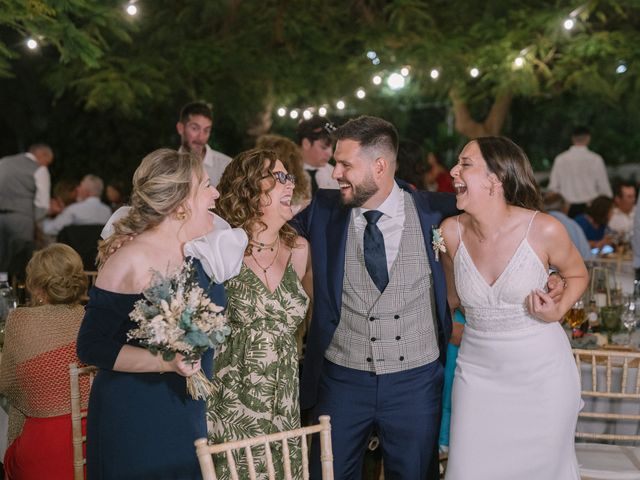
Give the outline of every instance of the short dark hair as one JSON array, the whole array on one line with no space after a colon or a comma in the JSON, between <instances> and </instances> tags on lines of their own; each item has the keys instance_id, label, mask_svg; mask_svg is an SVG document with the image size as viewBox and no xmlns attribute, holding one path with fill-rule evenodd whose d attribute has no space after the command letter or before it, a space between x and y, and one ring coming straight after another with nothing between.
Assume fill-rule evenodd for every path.
<instances>
[{"instance_id":1,"label":"short dark hair","mask_svg":"<svg viewBox=\"0 0 640 480\"><path fill-rule=\"evenodd\" d=\"M335 131L333 136L337 140L353 140L358 142L362 148L379 147L386 149L394 154L394 161L397 156L399 140L397 131L393 124L381 118L370 116L361 116L350 120Z\"/></svg>"},{"instance_id":2,"label":"short dark hair","mask_svg":"<svg viewBox=\"0 0 640 480\"><path fill-rule=\"evenodd\" d=\"M590 135L591 133L588 127L583 125L581 125L575 127L572 133L572 136L577 137Z\"/></svg>"},{"instance_id":3,"label":"short dark hair","mask_svg":"<svg viewBox=\"0 0 640 480\"><path fill-rule=\"evenodd\" d=\"M306 138L312 143L317 140L324 140L328 142L332 141L332 134L336 129L336 127L328 118L319 116L314 116L307 120L304 119L299 122L296 131L296 136L298 145L302 145L302 141Z\"/></svg>"},{"instance_id":4,"label":"short dark hair","mask_svg":"<svg viewBox=\"0 0 640 480\"><path fill-rule=\"evenodd\" d=\"M548 191L543 196L543 204L545 211L549 212L554 211L564 211L567 205L565 198L560 194L556 192Z\"/></svg>"},{"instance_id":5,"label":"short dark hair","mask_svg":"<svg viewBox=\"0 0 640 480\"><path fill-rule=\"evenodd\" d=\"M609 213L613 206L613 199L607 196L602 195L595 198L586 209L585 213L589 215L598 226L600 227L607 225L609 217Z\"/></svg>"},{"instance_id":6,"label":"short dark hair","mask_svg":"<svg viewBox=\"0 0 640 480\"><path fill-rule=\"evenodd\" d=\"M614 197L621 197L623 188L634 188L634 192L637 192L636 184L630 181L625 180L621 180L614 183L613 194L614 192Z\"/></svg>"},{"instance_id":7,"label":"short dark hair","mask_svg":"<svg viewBox=\"0 0 640 480\"><path fill-rule=\"evenodd\" d=\"M422 177L428 169L425 157L424 150L421 145L414 141L405 139L399 141L399 147L397 157L397 162L396 177L405 181L419 188L422 188Z\"/></svg>"},{"instance_id":8,"label":"short dark hair","mask_svg":"<svg viewBox=\"0 0 640 480\"><path fill-rule=\"evenodd\" d=\"M196 115L200 115L205 117L212 121L213 121L212 108L210 104L205 102L199 101L195 101L187 104L182 107L180 114L179 121L185 125L189 120L190 116Z\"/></svg>"}]
</instances>

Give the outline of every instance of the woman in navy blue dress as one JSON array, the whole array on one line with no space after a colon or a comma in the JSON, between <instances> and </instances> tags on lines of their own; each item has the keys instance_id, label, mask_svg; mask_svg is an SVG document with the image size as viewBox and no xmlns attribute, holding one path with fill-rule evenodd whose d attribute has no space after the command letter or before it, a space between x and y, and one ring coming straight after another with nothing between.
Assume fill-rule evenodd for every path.
<instances>
[{"instance_id":1,"label":"woman in navy blue dress","mask_svg":"<svg viewBox=\"0 0 640 480\"><path fill-rule=\"evenodd\" d=\"M176 271L184 261L183 249L187 242L210 231L213 225L211 211L219 195L203 171L201 160L190 154L161 149L153 152L144 158L134 175L130 212L114 224L115 232L101 245L99 255L99 272L77 340L78 357L85 363L99 366L100 370L93 384L89 404L87 427L87 479L196 479L201 477L192 441L207 434L204 402L191 399L186 392L186 378L201 369L211 378L213 351L208 351L197 363L185 362L180 354L169 362L126 339L127 332L136 325L128 319L134 303L142 297L141 293L149 284L154 270L164 274ZM214 303L225 304L224 291L222 285L213 285L209 293ZM196 260L201 286L209 287L202 265Z\"/></svg>"}]
</instances>

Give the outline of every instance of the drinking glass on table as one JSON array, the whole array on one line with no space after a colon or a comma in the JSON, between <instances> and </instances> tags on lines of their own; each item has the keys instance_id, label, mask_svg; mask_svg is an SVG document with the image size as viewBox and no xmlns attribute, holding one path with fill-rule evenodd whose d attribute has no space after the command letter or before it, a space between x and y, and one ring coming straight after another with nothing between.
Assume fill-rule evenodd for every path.
<instances>
[{"instance_id":1,"label":"drinking glass on table","mask_svg":"<svg viewBox=\"0 0 640 480\"><path fill-rule=\"evenodd\" d=\"M565 319L572 330L572 337L575 338L581 336L581 332L580 328L582 324L586 321L586 314L583 300L579 298L571 308L565 315Z\"/></svg>"}]
</instances>

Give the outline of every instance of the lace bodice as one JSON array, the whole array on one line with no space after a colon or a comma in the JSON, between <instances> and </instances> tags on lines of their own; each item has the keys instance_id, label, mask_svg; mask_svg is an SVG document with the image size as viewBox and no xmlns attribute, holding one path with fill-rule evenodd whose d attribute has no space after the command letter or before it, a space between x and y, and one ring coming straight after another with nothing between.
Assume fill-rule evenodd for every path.
<instances>
[{"instance_id":1,"label":"lace bodice","mask_svg":"<svg viewBox=\"0 0 640 480\"><path fill-rule=\"evenodd\" d=\"M547 270L527 240L528 228L527 232L503 271L493 284L489 285L477 269L460 236L459 246L454 259L454 269L456 289L465 312L467 326L479 331L496 332L515 331L545 325L546 323L530 315L525 307L525 299L533 289L545 289L548 276Z\"/></svg>"}]
</instances>

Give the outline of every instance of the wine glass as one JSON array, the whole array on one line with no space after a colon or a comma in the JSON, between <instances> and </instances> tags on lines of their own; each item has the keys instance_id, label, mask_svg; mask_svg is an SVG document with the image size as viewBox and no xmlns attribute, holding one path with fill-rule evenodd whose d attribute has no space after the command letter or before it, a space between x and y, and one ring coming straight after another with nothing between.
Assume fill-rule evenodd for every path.
<instances>
[{"instance_id":1,"label":"wine glass","mask_svg":"<svg viewBox=\"0 0 640 480\"><path fill-rule=\"evenodd\" d=\"M586 321L586 313L584 307L584 303L582 299L578 299L565 315L565 319L572 330L572 337L575 338L581 336L580 330L580 326Z\"/></svg>"}]
</instances>

